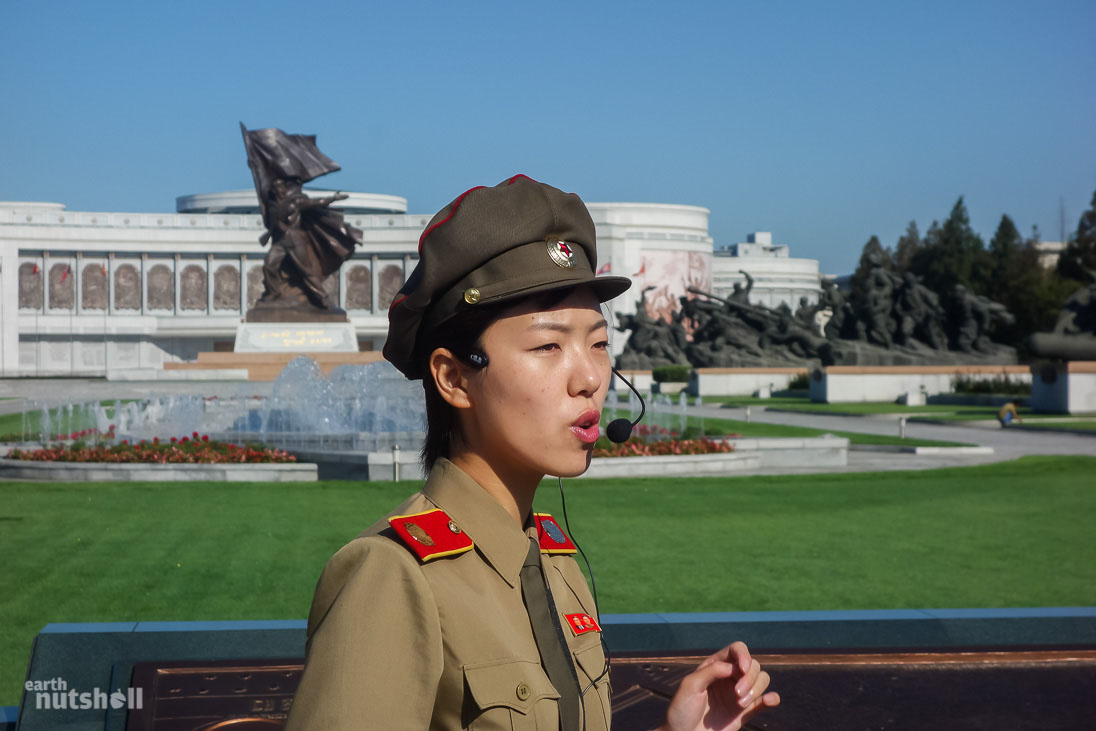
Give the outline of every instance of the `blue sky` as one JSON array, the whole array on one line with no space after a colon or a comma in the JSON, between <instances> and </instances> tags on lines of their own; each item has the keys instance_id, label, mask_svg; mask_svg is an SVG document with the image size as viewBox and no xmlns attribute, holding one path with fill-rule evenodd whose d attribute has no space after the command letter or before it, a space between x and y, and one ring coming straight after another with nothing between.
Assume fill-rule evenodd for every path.
<instances>
[{"instance_id":1,"label":"blue sky","mask_svg":"<svg viewBox=\"0 0 1096 731\"><path fill-rule=\"evenodd\" d=\"M1059 238L1061 206L1070 232L1096 189L1096 1L1033 2L554 2L204 2L9 2L0 5L0 200L58 201L75 210L172 211L177 195L247 187L251 183L236 122L316 134L322 150L344 167L323 181L334 188L405 196L413 213L432 213L466 188L523 172L596 201L644 201L700 205L711 209L711 232L717 243L734 243L753 230L769 230L797 256L819 258L825 272L849 272L872 233L891 246L912 219L924 230L964 195L974 227L988 240L1005 212L1025 234L1036 224L1047 241Z\"/></svg>"}]
</instances>

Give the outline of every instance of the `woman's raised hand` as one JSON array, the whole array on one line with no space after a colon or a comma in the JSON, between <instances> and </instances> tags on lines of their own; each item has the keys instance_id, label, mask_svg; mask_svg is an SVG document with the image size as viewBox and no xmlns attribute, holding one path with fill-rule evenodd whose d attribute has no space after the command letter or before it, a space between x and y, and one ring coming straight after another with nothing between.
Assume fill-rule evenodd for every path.
<instances>
[{"instance_id":1,"label":"woman's raised hand","mask_svg":"<svg viewBox=\"0 0 1096 731\"><path fill-rule=\"evenodd\" d=\"M746 645L741 642L736 642L715 653L702 662L694 672L684 678L670 704L665 721L658 731L738 731L749 717L761 710L779 705L781 699L776 692L766 692L771 678L751 656Z\"/></svg>"}]
</instances>

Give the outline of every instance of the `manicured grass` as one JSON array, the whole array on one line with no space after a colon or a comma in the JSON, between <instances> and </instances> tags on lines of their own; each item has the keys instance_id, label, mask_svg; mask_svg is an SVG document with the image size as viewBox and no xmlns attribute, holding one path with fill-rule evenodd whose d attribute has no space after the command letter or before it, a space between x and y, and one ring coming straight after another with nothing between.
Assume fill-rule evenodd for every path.
<instances>
[{"instance_id":1,"label":"manicured grass","mask_svg":"<svg viewBox=\"0 0 1096 731\"><path fill-rule=\"evenodd\" d=\"M566 481L571 530L594 564L603 612L633 612L1096 605L1096 546L1090 531L1096 516L1096 491L1091 484L1096 458L1029 458L999 465L922 472L766 477ZM418 483L200 484L64 484L0 482L0 555L4 556L0 617L0 706L17 704L33 637L48 622L305 618L321 566L335 550L418 488ZM561 516L556 485L546 482L538 494L537 509Z\"/></svg>"},{"instance_id":2,"label":"manicured grass","mask_svg":"<svg viewBox=\"0 0 1096 731\"><path fill-rule=\"evenodd\" d=\"M913 446L973 446L970 444L927 439L901 438L896 435L867 434L858 432L826 430L804 427L724 419L703 419L704 432L710 435L735 433L747 438L774 437L814 437L828 434L848 438L851 444L859 444ZM689 425L700 425L701 419L690 416Z\"/></svg>"},{"instance_id":3,"label":"manicured grass","mask_svg":"<svg viewBox=\"0 0 1096 731\"><path fill-rule=\"evenodd\" d=\"M889 402L829 403L815 403L806 398L773 398L771 399L753 399L748 403L726 402L732 405L761 405L769 408L807 413L817 413L835 415L850 415L899 414L935 416L961 413L988 419L994 419L1000 407L956 404L928 404L921 406L910 406ZM1017 410L1023 415L1031 412L1024 407Z\"/></svg>"},{"instance_id":4,"label":"manicured grass","mask_svg":"<svg viewBox=\"0 0 1096 731\"><path fill-rule=\"evenodd\" d=\"M4 414L0 416L0 435L7 436L21 435L25 427L28 438L36 440L39 429L41 410L37 409L28 411L25 416L21 413ZM108 415L112 415L116 400L101 400L100 405L107 407ZM90 427L94 424L87 424L74 424L72 429L77 430ZM128 403L138 399L121 399L121 403ZM56 423L51 431L57 432Z\"/></svg>"}]
</instances>

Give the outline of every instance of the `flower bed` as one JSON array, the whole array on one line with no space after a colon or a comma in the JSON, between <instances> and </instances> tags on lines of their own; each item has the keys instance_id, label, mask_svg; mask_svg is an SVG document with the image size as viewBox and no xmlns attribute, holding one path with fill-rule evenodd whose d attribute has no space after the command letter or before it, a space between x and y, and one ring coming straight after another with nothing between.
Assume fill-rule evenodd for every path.
<instances>
[{"instance_id":1,"label":"flower bed","mask_svg":"<svg viewBox=\"0 0 1096 731\"><path fill-rule=\"evenodd\" d=\"M156 438L131 444L126 439L117 444L109 443L89 444L78 439L70 444L57 444L34 450L12 449L8 455L9 459L17 460L47 462L112 463L174 464L263 463L289 463L297 461L295 457L283 450L257 445L239 445L209 439L208 435L193 432L191 437L172 437L167 442Z\"/></svg>"},{"instance_id":2,"label":"flower bed","mask_svg":"<svg viewBox=\"0 0 1096 731\"><path fill-rule=\"evenodd\" d=\"M639 425L633 429L633 436L621 444L614 444L604 437L600 438L595 445L593 457L635 457L681 455L697 455L733 452L733 445L723 440L716 440L701 436L689 438L678 438L678 434L659 427L651 427L644 425Z\"/></svg>"}]
</instances>

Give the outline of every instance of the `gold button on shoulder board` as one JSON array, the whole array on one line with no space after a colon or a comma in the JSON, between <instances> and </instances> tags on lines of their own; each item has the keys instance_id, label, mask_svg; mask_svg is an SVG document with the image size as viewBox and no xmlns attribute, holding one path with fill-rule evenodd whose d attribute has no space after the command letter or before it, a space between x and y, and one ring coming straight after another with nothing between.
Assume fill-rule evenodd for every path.
<instances>
[{"instance_id":1,"label":"gold button on shoulder board","mask_svg":"<svg viewBox=\"0 0 1096 731\"><path fill-rule=\"evenodd\" d=\"M473 305L479 301L481 297L480 289L473 287L464 290L463 297L466 302Z\"/></svg>"},{"instance_id":2,"label":"gold button on shoulder board","mask_svg":"<svg viewBox=\"0 0 1096 731\"><path fill-rule=\"evenodd\" d=\"M530 695L530 689L526 683L522 682L517 685L516 690L516 696L519 700L524 701L528 699Z\"/></svg>"}]
</instances>

